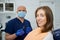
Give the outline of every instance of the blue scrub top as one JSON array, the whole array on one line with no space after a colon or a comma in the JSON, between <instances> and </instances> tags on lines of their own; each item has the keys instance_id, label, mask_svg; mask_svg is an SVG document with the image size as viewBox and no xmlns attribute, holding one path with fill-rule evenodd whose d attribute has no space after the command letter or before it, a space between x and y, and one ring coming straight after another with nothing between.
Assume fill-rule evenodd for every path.
<instances>
[{"instance_id":1,"label":"blue scrub top","mask_svg":"<svg viewBox=\"0 0 60 40\"><path fill-rule=\"evenodd\" d=\"M23 35L16 38L15 40L23 40L28 33L26 33L26 27L30 27L31 29L29 32L33 30L32 29L31 26L29 21L25 19L23 23L17 18L15 18L11 20L6 23L6 25L5 32L11 34L13 34L17 32L17 30L22 29L24 29L25 34L23 34Z\"/></svg>"}]
</instances>

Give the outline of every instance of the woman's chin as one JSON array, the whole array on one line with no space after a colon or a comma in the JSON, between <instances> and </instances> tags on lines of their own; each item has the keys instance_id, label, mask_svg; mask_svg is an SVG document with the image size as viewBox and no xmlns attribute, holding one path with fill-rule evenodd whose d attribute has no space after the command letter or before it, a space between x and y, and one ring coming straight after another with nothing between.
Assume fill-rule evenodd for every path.
<instances>
[{"instance_id":1,"label":"woman's chin","mask_svg":"<svg viewBox=\"0 0 60 40\"><path fill-rule=\"evenodd\" d=\"M41 25L43 24L38 24L39 27L43 26Z\"/></svg>"}]
</instances>

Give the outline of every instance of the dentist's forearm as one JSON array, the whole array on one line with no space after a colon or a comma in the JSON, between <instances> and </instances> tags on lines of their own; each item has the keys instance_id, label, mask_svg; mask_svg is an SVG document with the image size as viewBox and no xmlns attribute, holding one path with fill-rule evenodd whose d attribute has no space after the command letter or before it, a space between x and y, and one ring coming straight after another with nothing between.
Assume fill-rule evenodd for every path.
<instances>
[{"instance_id":1,"label":"dentist's forearm","mask_svg":"<svg viewBox=\"0 0 60 40\"><path fill-rule=\"evenodd\" d=\"M14 34L11 35L7 34L6 33L5 39L8 40L14 40L17 36Z\"/></svg>"}]
</instances>

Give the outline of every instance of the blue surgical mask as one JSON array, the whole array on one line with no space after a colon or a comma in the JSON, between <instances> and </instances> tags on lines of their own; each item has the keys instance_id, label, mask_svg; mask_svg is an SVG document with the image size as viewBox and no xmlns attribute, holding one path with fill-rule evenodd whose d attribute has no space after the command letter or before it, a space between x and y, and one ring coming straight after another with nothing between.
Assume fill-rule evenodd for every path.
<instances>
[{"instance_id":1,"label":"blue surgical mask","mask_svg":"<svg viewBox=\"0 0 60 40\"><path fill-rule=\"evenodd\" d=\"M23 11L19 11L18 13L18 17L20 17L24 18L26 16L26 12Z\"/></svg>"}]
</instances>

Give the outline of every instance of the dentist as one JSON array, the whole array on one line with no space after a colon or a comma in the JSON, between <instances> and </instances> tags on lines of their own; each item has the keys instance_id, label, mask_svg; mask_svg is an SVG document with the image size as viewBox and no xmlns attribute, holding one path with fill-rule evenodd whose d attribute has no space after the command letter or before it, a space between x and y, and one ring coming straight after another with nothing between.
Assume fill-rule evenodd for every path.
<instances>
[{"instance_id":1,"label":"dentist","mask_svg":"<svg viewBox=\"0 0 60 40\"><path fill-rule=\"evenodd\" d=\"M17 15L19 16L7 22L6 24L5 33L6 31L5 38L7 40L23 40L30 31L32 31L32 28L29 21L24 18L26 16L27 12L27 11L25 6L19 6L17 9Z\"/></svg>"}]
</instances>

